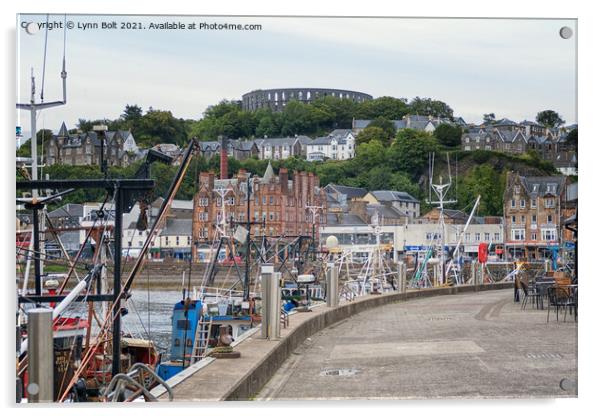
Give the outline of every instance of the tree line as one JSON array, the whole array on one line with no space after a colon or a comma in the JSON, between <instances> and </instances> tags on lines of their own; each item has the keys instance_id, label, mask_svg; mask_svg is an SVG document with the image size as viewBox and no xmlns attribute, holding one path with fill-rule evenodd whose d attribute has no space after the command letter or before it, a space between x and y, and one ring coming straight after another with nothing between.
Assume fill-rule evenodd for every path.
<instances>
[{"instance_id":1,"label":"tree line","mask_svg":"<svg viewBox=\"0 0 602 416\"><path fill-rule=\"evenodd\" d=\"M360 103L347 99L326 96L309 103L289 101L283 111L277 112L264 108L253 111L243 111L239 102L224 100L215 105L209 106L198 120L177 118L171 112L150 108L145 112L137 104L127 105L118 119L78 120L77 128L70 130L70 133L90 131L95 124L106 124L110 130L131 130L139 146L148 147L160 143L171 143L183 146L192 136L204 141L215 140L221 135L233 139L245 139L266 137L290 137L296 135L305 135L316 137L338 128L345 129L351 128L353 119L374 119L380 117L387 120L400 119L408 114L447 118L453 117L453 109L447 104L436 99L416 97L410 101L404 98L382 97Z\"/></svg>"}]
</instances>

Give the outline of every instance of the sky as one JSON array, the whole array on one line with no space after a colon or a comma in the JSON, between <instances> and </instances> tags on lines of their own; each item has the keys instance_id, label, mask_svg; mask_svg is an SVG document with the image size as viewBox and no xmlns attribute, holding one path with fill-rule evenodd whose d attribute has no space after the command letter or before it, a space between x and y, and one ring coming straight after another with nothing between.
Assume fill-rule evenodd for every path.
<instances>
[{"instance_id":1,"label":"sky","mask_svg":"<svg viewBox=\"0 0 602 416\"><path fill-rule=\"evenodd\" d=\"M64 44L67 64L67 105L39 112L37 127L58 131L62 120L72 129L79 119L118 118L126 104L136 104L145 109L171 110L176 117L199 119L206 107L225 99L240 99L244 93L261 88L312 87L357 90L374 96L429 97L447 102L467 122L480 122L485 112L517 121L534 120L538 111L554 109L570 124L576 122L576 34L567 40L559 36L560 27L567 26L576 31L576 20L510 19L328 18L270 17L135 16L50 15L49 23L73 22L74 28L65 32L59 27L46 32L43 28L31 35L21 26L29 22L46 23L46 15L19 15L17 19L17 102L28 102L30 98L30 72L35 71L38 102L44 73L44 101L55 101L62 96L60 73ZM249 31L199 30L200 23L261 24L262 30ZM167 30L151 29L150 23L183 23L187 28ZM17 112L17 122L26 134L30 130L29 112ZM117 29L101 28L103 23L117 22ZM122 24L140 25L142 29L121 29ZM46 45L46 69L43 73L45 41ZM196 30L187 27L196 22Z\"/></svg>"}]
</instances>

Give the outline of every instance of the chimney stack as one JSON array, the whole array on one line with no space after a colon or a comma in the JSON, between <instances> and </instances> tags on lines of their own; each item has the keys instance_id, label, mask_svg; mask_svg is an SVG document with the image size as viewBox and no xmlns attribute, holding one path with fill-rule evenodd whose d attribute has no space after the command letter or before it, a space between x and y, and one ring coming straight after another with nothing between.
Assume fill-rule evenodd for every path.
<instances>
[{"instance_id":1,"label":"chimney stack","mask_svg":"<svg viewBox=\"0 0 602 416\"><path fill-rule=\"evenodd\" d=\"M228 158L227 149L228 139L220 135L218 138L220 145L220 179L228 179Z\"/></svg>"},{"instance_id":2,"label":"chimney stack","mask_svg":"<svg viewBox=\"0 0 602 416\"><path fill-rule=\"evenodd\" d=\"M287 195L288 193L288 172L287 168L281 167L278 174L279 174L279 181L282 195Z\"/></svg>"}]
</instances>

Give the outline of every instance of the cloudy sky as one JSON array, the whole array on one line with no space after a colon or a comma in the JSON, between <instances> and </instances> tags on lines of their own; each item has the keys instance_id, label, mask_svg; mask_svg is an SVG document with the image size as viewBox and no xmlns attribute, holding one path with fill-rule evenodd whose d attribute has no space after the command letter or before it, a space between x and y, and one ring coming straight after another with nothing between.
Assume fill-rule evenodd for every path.
<instances>
[{"instance_id":1,"label":"cloudy sky","mask_svg":"<svg viewBox=\"0 0 602 416\"><path fill-rule=\"evenodd\" d=\"M224 99L240 99L241 95L253 89L289 87L318 87L358 90L375 96L429 97L445 101L468 122L480 122L484 112L515 120L534 119L537 112L546 109L557 110L569 124L576 121L576 35L567 41L558 35L564 25L576 30L575 20L490 19L263 18L147 16L78 16L65 17L76 26L67 32L66 40L68 105L40 112L37 125L57 131L63 119L71 129L79 119L117 118L127 104L137 104L144 108L171 110L176 117L199 119L207 106ZM29 102L31 67L35 72L38 93L41 89L45 38L45 30L29 35L20 22L46 22L46 16L21 15L18 20L17 39L17 102ZM60 70L63 53L63 29L48 31L44 95L47 102L61 98ZM227 23L262 24L262 31L226 31L198 30L200 23ZM197 29L171 30L150 30L152 22L197 23ZM117 22L118 29L84 29L85 24ZM17 123L27 132L30 121L28 112L17 112ZM122 23L140 23L145 29L119 29ZM49 16L49 22L64 22L64 15Z\"/></svg>"}]
</instances>

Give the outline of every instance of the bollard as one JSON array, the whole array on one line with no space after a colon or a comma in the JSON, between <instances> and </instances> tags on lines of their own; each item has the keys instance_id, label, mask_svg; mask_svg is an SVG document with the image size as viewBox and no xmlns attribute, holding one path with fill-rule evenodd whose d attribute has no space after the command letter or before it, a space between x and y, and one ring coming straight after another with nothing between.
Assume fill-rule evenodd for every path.
<instances>
[{"instance_id":1,"label":"bollard","mask_svg":"<svg viewBox=\"0 0 602 416\"><path fill-rule=\"evenodd\" d=\"M261 264L261 275L262 297L262 313L261 336L263 338L268 338L268 331L270 323L270 297L271 291L270 287L272 280L272 275L275 267L271 263Z\"/></svg>"},{"instance_id":2,"label":"bollard","mask_svg":"<svg viewBox=\"0 0 602 416\"><path fill-rule=\"evenodd\" d=\"M476 273L476 263L473 261L470 265L471 280L473 285L474 285L475 291L477 290L476 287L477 282Z\"/></svg>"},{"instance_id":3,"label":"bollard","mask_svg":"<svg viewBox=\"0 0 602 416\"><path fill-rule=\"evenodd\" d=\"M52 319L52 310L47 308L38 308L28 311L28 342L29 346L28 357L28 379L27 394L29 403L45 403L53 401L53 386L54 382L53 365L53 342Z\"/></svg>"},{"instance_id":4,"label":"bollard","mask_svg":"<svg viewBox=\"0 0 602 416\"><path fill-rule=\"evenodd\" d=\"M281 314L281 292L279 283L282 275L280 272L275 272L271 275L269 287L270 292L269 297L269 304L270 316L268 326L268 340L274 340L280 338Z\"/></svg>"},{"instance_id":5,"label":"bollard","mask_svg":"<svg viewBox=\"0 0 602 416\"><path fill-rule=\"evenodd\" d=\"M327 307L334 307L338 306L339 301L338 280L338 271L334 263L328 263L327 282Z\"/></svg>"},{"instance_id":6,"label":"bollard","mask_svg":"<svg viewBox=\"0 0 602 416\"><path fill-rule=\"evenodd\" d=\"M402 293L406 293L406 289L407 281L406 283L407 273L407 266L404 262L399 262L398 264L397 262L398 282L398 292Z\"/></svg>"}]
</instances>

